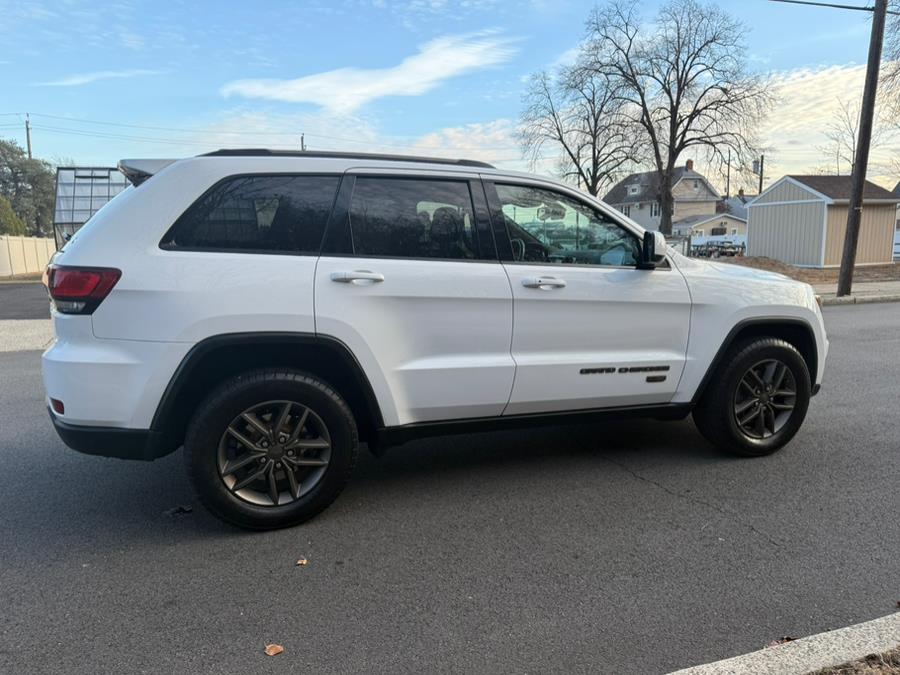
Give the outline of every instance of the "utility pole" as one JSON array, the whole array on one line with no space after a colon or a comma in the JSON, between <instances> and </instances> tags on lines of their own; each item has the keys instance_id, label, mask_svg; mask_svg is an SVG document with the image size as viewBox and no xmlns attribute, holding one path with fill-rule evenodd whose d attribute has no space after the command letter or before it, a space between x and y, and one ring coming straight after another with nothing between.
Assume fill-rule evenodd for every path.
<instances>
[{"instance_id":1,"label":"utility pole","mask_svg":"<svg viewBox=\"0 0 900 675\"><path fill-rule=\"evenodd\" d=\"M31 131L29 114L26 112L25 128L26 132L27 150L28 158L32 160L32 152Z\"/></svg>"},{"instance_id":2,"label":"utility pole","mask_svg":"<svg viewBox=\"0 0 900 675\"><path fill-rule=\"evenodd\" d=\"M305 138L305 134L301 134L301 151L306 151Z\"/></svg>"},{"instance_id":3,"label":"utility pole","mask_svg":"<svg viewBox=\"0 0 900 675\"><path fill-rule=\"evenodd\" d=\"M759 162L759 183L758 194L762 194L763 189L764 169L764 154L761 154Z\"/></svg>"},{"instance_id":4,"label":"utility pole","mask_svg":"<svg viewBox=\"0 0 900 675\"><path fill-rule=\"evenodd\" d=\"M887 7L887 0L876 0L874 8L867 67L859 125L858 139L852 172L852 184L845 237L837 291L837 297L849 295L851 292L861 220L862 199L865 182L873 123L875 103L882 50Z\"/></svg>"},{"instance_id":5,"label":"utility pole","mask_svg":"<svg viewBox=\"0 0 900 675\"><path fill-rule=\"evenodd\" d=\"M726 185L726 199L730 198L730 177L731 155L731 149L729 148L727 164Z\"/></svg>"}]
</instances>

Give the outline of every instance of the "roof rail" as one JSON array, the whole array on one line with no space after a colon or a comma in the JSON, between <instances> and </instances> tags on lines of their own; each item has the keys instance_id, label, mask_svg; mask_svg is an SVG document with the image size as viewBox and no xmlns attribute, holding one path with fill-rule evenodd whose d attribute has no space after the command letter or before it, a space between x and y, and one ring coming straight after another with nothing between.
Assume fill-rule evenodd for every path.
<instances>
[{"instance_id":1,"label":"roof rail","mask_svg":"<svg viewBox=\"0 0 900 675\"><path fill-rule=\"evenodd\" d=\"M387 154L326 151L318 151L255 149L219 149L199 156L243 156L247 157L256 156L304 157L317 158L353 159L412 162L442 164L486 168L494 169L494 165L475 160Z\"/></svg>"}]
</instances>

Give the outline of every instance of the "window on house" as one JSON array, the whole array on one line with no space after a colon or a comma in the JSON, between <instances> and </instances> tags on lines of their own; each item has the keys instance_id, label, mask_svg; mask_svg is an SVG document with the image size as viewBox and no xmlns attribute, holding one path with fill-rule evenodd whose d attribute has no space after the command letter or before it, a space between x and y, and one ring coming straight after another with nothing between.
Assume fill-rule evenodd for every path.
<instances>
[{"instance_id":1,"label":"window on house","mask_svg":"<svg viewBox=\"0 0 900 675\"><path fill-rule=\"evenodd\" d=\"M659 202L652 202L651 205L651 217L659 217L660 213L660 209Z\"/></svg>"},{"instance_id":2,"label":"window on house","mask_svg":"<svg viewBox=\"0 0 900 675\"><path fill-rule=\"evenodd\" d=\"M731 234L733 235L737 235L738 232L736 228L733 228Z\"/></svg>"},{"instance_id":3,"label":"window on house","mask_svg":"<svg viewBox=\"0 0 900 675\"><path fill-rule=\"evenodd\" d=\"M630 206L624 206L621 208L621 212L625 215L629 217L630 217Z\"/></svg>"},{"instance_id":4,"label":"window on house","mask_svg":"<svg viewBox=\"0 0 900 675\"><path fill-rule=\"evenodd\" d=\"M693 180L693 185L694 189L699 189L699 180Z\"/></svg>"},{"instance_id":5,"label":"window on house","mask_svg":"<svg viewBox=\"0 0 900 675\"><path fill-rule=\"evenodd\" d=\"M638 185L632 185L628 187L628 193L629 195L633 195L638 194L638 193L640 189Z\"/></svg>"}]
</instances>

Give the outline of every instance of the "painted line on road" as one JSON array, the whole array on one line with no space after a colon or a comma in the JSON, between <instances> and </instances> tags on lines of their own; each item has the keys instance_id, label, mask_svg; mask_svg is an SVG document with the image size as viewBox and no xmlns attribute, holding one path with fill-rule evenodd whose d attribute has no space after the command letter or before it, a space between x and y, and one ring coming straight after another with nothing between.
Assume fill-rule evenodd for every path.
<instances>
[{"instance_id":1,"label":"painted line on road","mask_svg":"<svg viewBox=\"0 0 900 675\"><path fill-rule=\"evenodd\" d=\"M51 344L55 338L52 320L48 319L23 319L19 320L0 320L0 352L10 352L30 350L43 350Z\"/></svg>"},{"instance_id":2,"label":"painted line on road","mask_svg":"<svg viewBox=\"0 0 900 675\"><path fill-rule=\"evenodd\" d=\"M810 636L736 657L675 671L672 675L804 675L823 668L834 666L859 659L870 654L883 653L900 645L900 611L885 617L839 629Z\"/></svg>"}]
</instances>

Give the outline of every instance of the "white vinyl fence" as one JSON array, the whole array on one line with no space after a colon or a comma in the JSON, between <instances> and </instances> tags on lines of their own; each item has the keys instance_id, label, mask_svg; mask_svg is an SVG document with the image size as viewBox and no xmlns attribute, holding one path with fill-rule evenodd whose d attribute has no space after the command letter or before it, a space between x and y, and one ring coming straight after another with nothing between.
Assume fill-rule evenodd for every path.
<instances>
[{"instance_id":1,"label":"white vinyl fence","mask_svg":"<svg viewBox=\"0 0 900 675\"><path fill-rule=\"evenodd\" d=\"M56 249L54 238L43 238L0 235L0 278L4 278L19 275L42 273Z\"/></svg>"}]
</instances>

